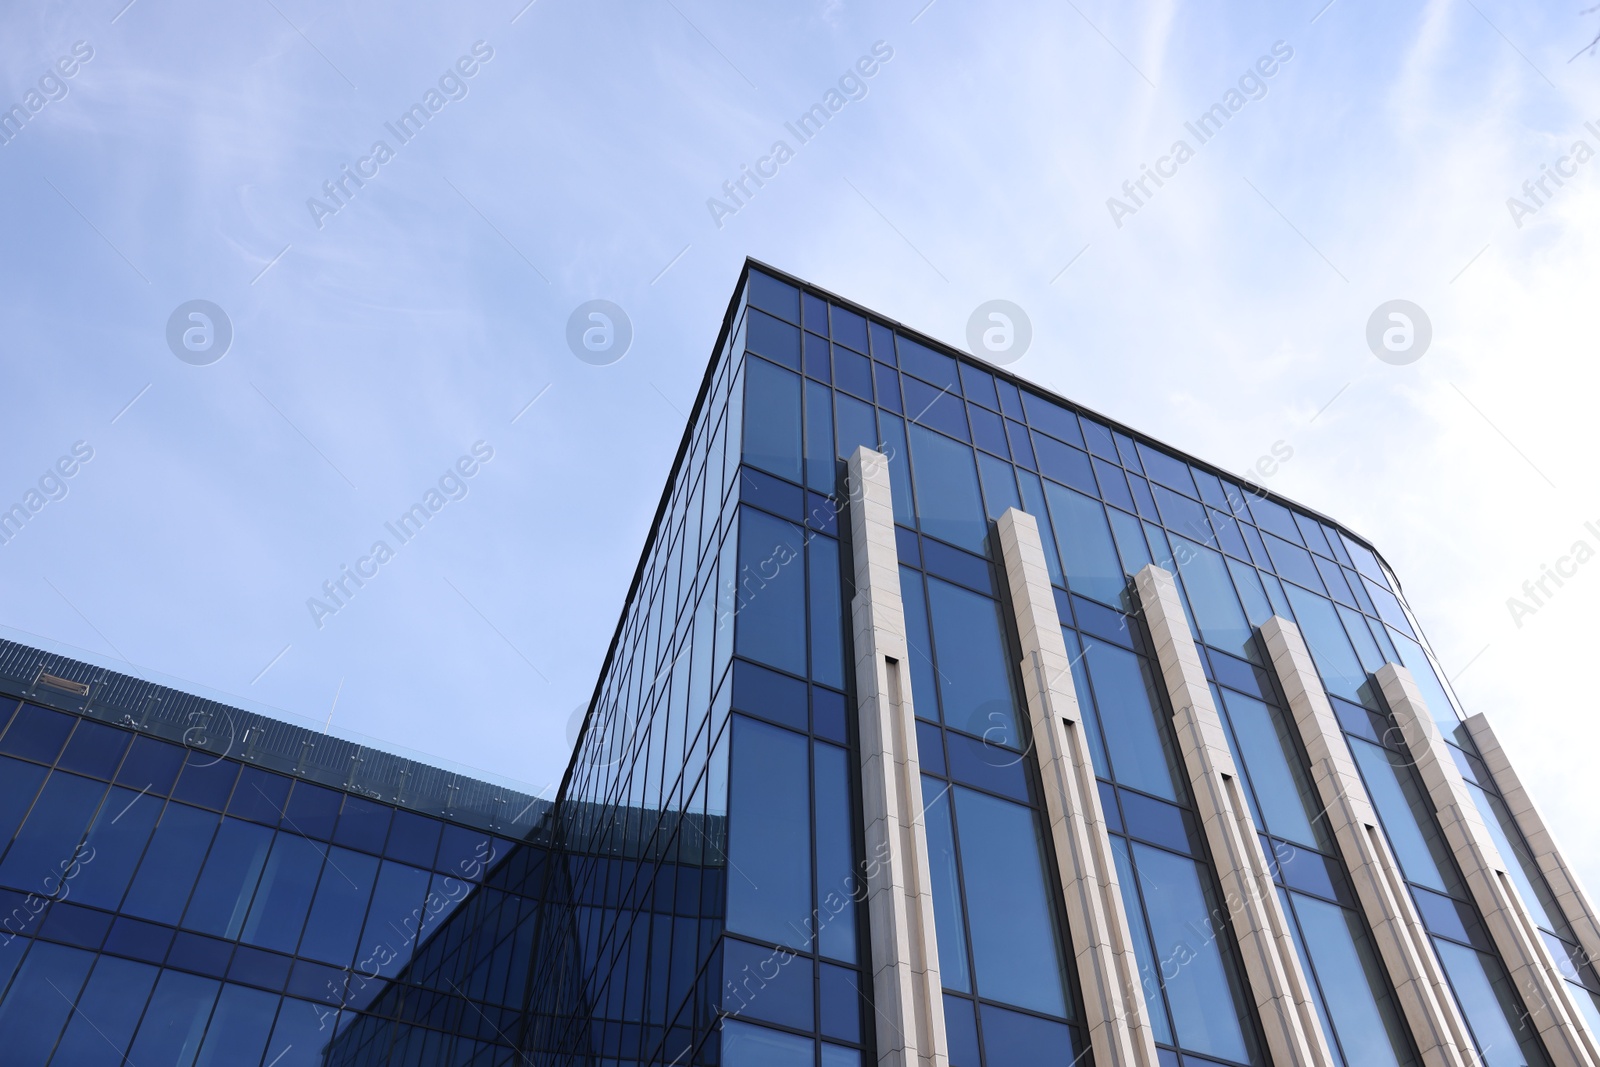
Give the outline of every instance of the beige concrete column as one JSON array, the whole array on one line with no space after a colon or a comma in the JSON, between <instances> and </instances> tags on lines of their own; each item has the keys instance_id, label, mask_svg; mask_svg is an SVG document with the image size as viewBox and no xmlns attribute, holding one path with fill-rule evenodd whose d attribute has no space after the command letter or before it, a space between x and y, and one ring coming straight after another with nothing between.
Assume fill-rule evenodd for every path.
<instances>
[{"instance_id":1,"label":"beige concrete column","mask_svg":"<svg viewBox=\"0 0 1600 1067\"><path fill-rule=\"evenodd\" d=\"M1528 843L1539 867L1556 898L1557 903L1576 937L1586 959L1600 966L1600 919L1590 897L1567 862L1549 827L1510 762L1496 735L1482 713L1466 719L1465 725L1488 769L1495 785Z\"/></svg>"},{"instance_id":2,"label":"beige concrete column","mask_svg":"<svg viewBox=\"0 0 1600 1067\"><path fill-rule=\"evenodd\" d=\"M1444 838L1459 866L1490 937L1520 993L1528 1013L1556 1067L1589 1067L1600 1062L1600 1051L1569 997L1568 989L1529 914L1512 885L1505 862L1468 791L1440 730L1430 714L1411 674L1403 665L1385 664L1375 675L1436 811Z\"/></svg>"},{"instance_id":3,"label":"beige concrete column","mask_svg":"<svg viewBox=\"0 0 1600 1067\"><path fill-rule=\"evenodd\" d=\"M1156 1067L1158 1060L1153 1036L1146 1018L1138 968L1092 764L1036 519L1013 507L998 520L999 540L1021 647L1025 697L1063 895L1094 1062L1105 1067Z\"/></svg>"},{"instance_id":4,"label":"beige concrete column","mask_svg":"<svg viewBox=\"0 0 1600 1067\"><path fill-rule=\"evenodd\" d=\"M1379 953L1425 1067L1465 1067L1476 1063L1475 1048L1396 860L1382 832L1376 813L1297 625L1275 615L1260 628L1277 678L1287 698L1291 720L1306 750L1319 799L1377 945Z\"/></svg>"},{"instance_id":5,"label":"beige concrete column","mask_svg":"<svg viewBox=\"0 0 1600 1067\"><path fill-rule=\"evenodd\" d=\"M919 764L887 459L881 454L861 446L848 461L849 508L854 560L855 595L852 605L866 853L869 857L867 899L870 930L879 1067L949 1067Z\"/></svg>"},{"instance_id":6,"label":"beige concrete column","mask_svg":"<svg viewBox=\"0 0 1600 1067\"><path fill-rule=\"evenodd\" d=\"M1237 772L1172 575L1151 563L1135 577L1139 597L1174 714L1174 721L1195 804L1225 896L1232 926L1245 966L1247 981L1265 1032L1270 1057L1275 1067L1330 1067L1334 1065L1289 928L1247 806Z\"/></svg>"}]
</instances>

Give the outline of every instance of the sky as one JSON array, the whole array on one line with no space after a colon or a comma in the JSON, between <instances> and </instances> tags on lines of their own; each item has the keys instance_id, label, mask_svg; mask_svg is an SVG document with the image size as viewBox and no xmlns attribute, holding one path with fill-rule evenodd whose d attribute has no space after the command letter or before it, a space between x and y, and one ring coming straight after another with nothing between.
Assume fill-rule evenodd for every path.
<instances>
[{"instance_id":1,"label":"sky","mask_svg":"<svg viewBox=\"0 0 1600 1067\"><path fill-rule=\"evenodd\" d=\"M1033 340L1010 370L1241 475L1287 451L1264 485L1342 521L1374 542L1396 572L1467 712L1488 714L1588 884L1600 888L1600 824L1589 816L1600 727L1590 686L1600 590L1600 499L1594 475L1595 285L1600 239L1600 56L1577 55L1600 28L1600 13L1498 0L1203 5L895 0L753 7L701 0L466 0L453 4L102 0L8 6L0 19L0 109L20 105L1 145L0 508L38 491L46 502L0 549L0 621L15 639L60 644L90 658L550 792L570 754L574 710L588 700L739 268L749 254L958 346L978 305L1001 298L1023 309ZM632 339L618 360L581 359L568 342L568 320L594 299L620 307ZM1393 299L1420 307L1428 326L1399 354L1368 345L1368 321ZM403 543L386 528L433 490L446 504ZM322 588L356 565L378 571L337 606ZM804 141L788 127L832 92L837 111ZM1228 119L1202 139L1188 127L1220 103ZM723 187L758 166L771 176L731 198ZM394 549L381 564L361 563L379 539Z\"/></svg>"}]
</instances>

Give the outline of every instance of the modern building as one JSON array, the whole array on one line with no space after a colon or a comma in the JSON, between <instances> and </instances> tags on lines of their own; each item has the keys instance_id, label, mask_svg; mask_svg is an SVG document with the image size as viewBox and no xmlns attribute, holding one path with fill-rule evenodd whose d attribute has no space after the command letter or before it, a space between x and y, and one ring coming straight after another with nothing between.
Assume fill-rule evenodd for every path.
<instances>
[{"instance_id":1,"label":"modern building","mask_svg":"<svg viewBox=\"0 0 1600 1067\"><path fill-rule=\"evenodd\" d=\"M0 644L0 1062L8 1064L713 1065L720 1067L1227 1067L1600 1067L1600 920L1483 717L1462 718L1390 569L1355 532L851 303L752 261L730 304L563 783L553 802L29 646Z\"/></svg>"}]
</instances>

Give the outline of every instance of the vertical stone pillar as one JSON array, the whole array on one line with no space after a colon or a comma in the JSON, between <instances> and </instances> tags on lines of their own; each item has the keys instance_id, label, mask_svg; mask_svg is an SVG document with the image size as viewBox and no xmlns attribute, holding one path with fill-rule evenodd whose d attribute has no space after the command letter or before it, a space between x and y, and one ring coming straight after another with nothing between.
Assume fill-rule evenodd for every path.
<instances>
[{"instance_id":1,"label":"vertical stone pillar","mask_svg":"<svg viewBox=\"0 0 1600 1067\"><path fill-rule=\"evenodd\" d=\"M877 1047L879 1067L949 1067L920 775L888 467L886 457L862 446L848 460L849 505L856 591L852 606L865 841L868 858L867 908L870 925Z\"/></svg>"},{"instance_id":2,"label":"vertical stone pillar","mask_svg":"<svg viewBox=\"0 0 1600 1067\"><path fill-rule=\"evenodd\" d=\"M1465 725L1488 769L1496 787L1529 845L1537 863L1575 935L1585 958L1600 967L1600 918L1590 897L1569 865L1546 822L1510 762L1496 735L1482 714L1467 718Z\"/></svg>"},{"instance_id":3,"label":"vertical stone pillar","mask_svg":"<svg viewBox=\"0 0 1600 1067\"><path fill-rule=\"evenodd\" d=\"M998 535L1021 647L1021 666L1032 741L1041 773L1044 805L1050 827L1085 1011L1085 1024L1096 1063L1105 1067L1156 1067L1158 1060L1152 1032L1144 1015L1139 973L1093 767L1036 520L1013 507L998 520Z\"/></svg>"},{"instance_id":4,"label":"vertical stone pillar","mask_svg":"<svg viewBox=\"0 0 1600 1067\"><path fill-rule=\"evenodd\" d=\"M1174 715L1176 730L1194 801L1225 896L1233 930L1244 963L1248 985L1262 1021L1271 1060L1276 1067L1330 1067L1334 1065L1289 928L1247 806L1237 770L1171 573L1151 563L1136 575L1137 590Z\"/></svg>"},{"instance_id":5,"label":"vertical stone pillar","mask_svg":"<svg viewBox=\"0 0 1600 1067\"><path fill-rule=\"evenodd\" d=\"M1465 1067L1476 1062L1475 1048L1398 865L1383 834L1373 806L1297 625L1275 615L1260 628L1275 673L1286 697L1291 720L1309 757L1314 785L1406 1021L1426 1067Z\"/></svg>"},{"instance_id":6,"label":"vertical stone pillar","mask_svg":"<svg viewBox=\"0 0 1600 1067\"><path fill-rule=\"evenodd\" d=\"M1467 789L1438 725L1431 717L1412 675L1405 666L1389 663L1377 671L1376 678L1435 809L1444 838L1461 869L1490 938L1508 971L1555 1067L1591 1067L1600 1062L1600 1051L1569 997L1567 986L1511 883L1506 864Z\"/></svg>"}]
</instances>

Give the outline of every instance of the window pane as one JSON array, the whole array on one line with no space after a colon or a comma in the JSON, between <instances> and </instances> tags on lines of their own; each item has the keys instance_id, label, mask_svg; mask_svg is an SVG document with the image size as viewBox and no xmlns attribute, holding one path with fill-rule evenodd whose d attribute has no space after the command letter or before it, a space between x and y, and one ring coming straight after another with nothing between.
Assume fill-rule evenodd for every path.
<instances>
[{"instance_id":1,"label":"window pane","mask_svg":"<svg viewBox=\"0 0 1600 1067\"><path fill-rule=\"evenodd\" d=\"M856 961L855 896L858 890L854 868L851 812L853 807L846 750L832 745L814 743L817 871L816 899L818 907L819 951L825 956L850 962Z\"/></svg>"},{"instance_id":2,"label":"window pane","mask_svg":"<svg viewBox=\"0 0 1600 1067\"><path fill-rule=\"evenodd\" d=\"M1320 847L1311 822L1321 811L1299 762L1299 758L1281 713L1258 700L1230 691L1222 691L1225 708L1240 750L1239 758L1254 790L1268 830L1276 835L1312 848Z\"/></svg>"},{"instance_id":3,"label":"window pane","mask_svg":"<svg viewBox=\"0 0 1600 1067\"><path fill-rule=\"evenodd\" d=\"M844 688L844 619L841 589L839 543L830 537L813 537L809 546L809 569L808 574L812 660L811 677L815 681L838 688Z\"/></svg>"},{"instance_id":4,"label":"window pane","mask_svg":"<svg viewBox=\"0 0 1600 1067\"><path fill-rule=\"evenodd\" d=\"M279 997L239 985L224 985L197 1061L197 1067L232 1067L259 1063L278 1008Z\"/></svg>"},{"instance_id":5,"label":"window pane","mask_svg":"<svg viewBox=\"0 0 1600 1067\"><path fill-rule=\"evenodd\" d=\"M724 1018L721 1028L722 1067L813 1067L815 1052L814 1040Z\"/></svg>"},{"instance_id":6,"label":"window pane","mask_svg":"<svg viewBox=\"0 0 1600 1067\"><path fill-rule=\"evenodd\" d=\"M1171 800L1180 800L1176 764L1162 719L1160 704L1147 663L1133 653L1087 636L1082 637L1085 651L1082 662L1091 684L1115 779L1120 783Z\"/></svg>"},{"instance_id":7,"label":"window pane","mask_svg":"<svg viewBox=\"0 0 1600 1067\"><path fill-rule=\"evenodd\" d=\"M101 956L77 1004L78 1010L69 1024L55 1053L55 1062L80 1067L121 1067L150 991L158 974L157 968L111 956Z\"/></svg>"},{"instance_id":8,"label":"window pane","mask_svg":"<svg viewBox=\"0 0 1600 1067\"><path fill-rule=\"evenodd\" d=\"M1295 893L1293 903L1322 996L1347 1062L1353 1067L1394 1067L1411 1062L1407 1042L1366 935L1356 914L1333 904Z\"/></svg>"},{"instance_id":9,"label":"window pane","mask_svg":"<svg viewBox=\"0 0 1600 1067\"><path fill-rule=\"evenodd\" d=\"M289 833L277 834L263 871L258 890L243 930L243 940L251 944L292 953L298 941L323 863L322 847L313 842Z\"/></svg>"},{"instance_id":10,"label":"window pane","mask_svg":"<svg viewBox=\"0 0 1600 1067\"><path fill-rule=\"evenodd\" d=\"M802 480L801 447L801 377L758 358L746 361L746 387L743 458L746 463L798 483Z\"/></svg>"},{"instance_id":11,"label":"window pane","mask_svg":"<svg viewBox=\"0 0 1600 1067\"><path fill-rule=\"evenodd\" d=\"M1066 1025L984 1004L981 1008L985 1060L989 1067L1071 1067L1078 1062L1071 1031Z\"/></svg>"},{"instance_id":12,"label":"window pane","mask_svg":"<svg viewBox=\"0 0 1600 1067\"><path fill-rule=\"evenodd\" d=\"M1133 869L1129 842L1120 836L1111 836L1111 842L1117 866L1119 886L1134 943L1134 950L1141 977L1141 990L1146 1017L1151 1026L1154 1040L1167 1045L1174 1044L1154 949L1150 942L1143 903L1138 892L1138 879Z\"/></svg>"},{"instance_id":13,"label":"window pane","mask_svg":"<svg viewBox=\"0 0 1600 1067\"><path fill-rule=\"evenodd\" d=\"M734 717L729 812L728 931L802 948L811 919L811 838L807 738L790 731L738 716Z\"/></svg>"},{"instance_id":14,"label":"window pane","mask_svg":"<svg viewBox=\"0 0 1600 1067\"><path fill-rule=\"evenodd\" d=\"M1396 633L1394 643L1405 665L1412 675L1426 703L1430 714L1438 725L1446 738L1453 738L1461 727L1454 708L1436 675L1428 658L1418 643L1402 635Z\"/></svg>"},{"instance_id":15,"label":"window pane","mask_svg":"<svg viewBox=\"0 0 1600 1067\"><path fill-rule=\"evenodd\" d=\"M1132 847L1146 905L1156 953L1162 962L1162 976L1181 1049L1241 1062L1251 1062L1240 1022L1244 1012L1231 994L1231 977L1219 951L1219 931L1213 929L1213 910L1194 862L1148 846L1136 844Z\"/></svg>"},{"instance_id":16,"label":"window pane","mask_svg":"<svg viewBox=\"0 0 1600 1067\"><path fill-rule=\"evenodd\" d=\"M379 862L372 856L339 847L330 847L327 852L327 860L315 897L299 951L300 955L342 967L350 966Z\"/></svg>"},{"instance_id":17,"label":"window pane","mask_svg":"<svg viewBox=\"0 0 1600 1067\"><path fill-rule=\"evenodd\" d=\"M939 722L937 686L933 664L926 602L922 573L903 565L900 569L900 581L907 632L908 653L911 677L913 706L917 717L933 722Z\"/></svg>"},{"instance_id":18,"label":"window pane","mask_svg":"<svg viewBox=\"0 0 1600 1067\"><path fill-rule=\"evenodd\" d=\"M42 791L0 866L0 883L46 897L58 893L61 874L70 866L75 850L108 787L104 782L58 771L50 775Z\"/></svg>"},{"instance_id":19,"label":"window pane","mask_svg":"<svg viewBox=\"0 0 1600 1067\"><path fill-rule=\"evenodd\" d=\"M1471 1029L1483 1064L1487 1067L1543 1067L1547 1062L1538 1049L1531 1028L1517 1023L1521 1013L1514 1001L1497 964L1477 951L1436 937L1434 944L1463 1014Z\"/></svg>"},{"instance_id":20,"label":"window pane","mask_svg":"<svg viewBox=\"0 0 1600 1067\"><path fill-rule=\"evenodd\" d=\"M232 818L224 818L210 851L183 922L186 927L229 939L238 937L274 836L274 832L257 825Z\"/></svg>"},{"instance_id":21,"label":"window pane","mask_svg":"<svg viewBox=\"0 0 1600 1067\"><path fill-rule=\"evenodd\" d=\"M927 584L942 707L946 724L1001 746L1020 747L1021 742L998 606L994 600L930 577Z\"/></svg>"},{"instance_id":22,"label":"window pane","mask_svg":"<svg viewBox=\"0 0 1600 1067\"><path fill-rule=\"evenodd\" d=\"M1508 834L1517 832L1509 812L1498 798L1492 798L1478 785L1467 781L1466 786L1501 854L1502 860L1534 922L1545 930L1558 931L1551 915L1555 902L1547 899L1548 891L1536 861L1524 848L1514 846Z\"/></svg>"},{"instance_id":23,"label":"window pane","mask_svg":"<svg viewBox=\"0 0 1600 1067\"><path fill-rule=\"evenodd\" d=\"M987 524L979 491L973 451L968 447L913 423L910 429L917 512L923 532L973 552L985 555Z\"/></svg>"},{"instance_id":24,"label":"window pane","mask_svg":"<svg viewBox=\"0 0 1600 1067\"><path fill-rule=\"evenodd\" d=\"M1329 692L1358 702L1362 701L1361 690L1366 686L1367 674L1357 659L1331 602L1322 597L1305 591L1290 583L1286 588L1301 630L1324 685Z\"/></svg>"},{"instance_id":25,"label":"window pane","mask_svg":"<svg viewBox=\"0 0 1600 1067\"><path fill-rule=\"evenodd\" d=\"M382 864L369 909L362 938L358 946L356 970L364 975L391 978L409 961L421 920L429 884L428 872L386 859ZM365 992L369 996L375 995L379 989L376 985Z\"/></svg>"},{"instance_id":26,"label":"window pane","mask_svg":"<svg viewBox=\"0 0 1600 1067\"><path fill-rule=\"evenodd\" d=\"M125 912L139 917L176 925L186 905L214 831L221 818L216 814L170 801L164 810L123 906Z\"/></svg>"},{"instance_id":27,"label":"window pane","mask_svg":"<svg viewBox=\"0 0 1600 1067\"><path fill-rule=\"evenodd\" d=\"M128 1058L130 1063L160 1064L175 1067L191 1067L198 1052L201 1039L220 987L217 981L173 970L165 970L161 974Z\"/></svg>"},{"instance_id":28,"label":"window pane","mask_svg":"<svg viewBox=\"0 0 1600 1067\"><path fill-rule=\"evenodd\" d=\"M832 412L832 391L826 386L809 380L805 385L806 402L805 429L806 486L824 494L832 494L835 488L836 464Z\"/></svg>"},{"instance_id":29,"label":"window pane","mask_svg":"<svg viewBox=\"0 0 1600 1067\"><path fill-rule=\"evenodd\" d=\"M72 1003L82 987L95 957L89 953L45 942L35 942L0 1008L0 1028L8 1067L44 1067L72 1010Z\"/></svg>"},{"instance_id":30,"label":"window pane","mask_svg":"<svg viewBox=\"0 0 1600 1067\"><path fill-rule=\"evenodd\" d=\"M942 780L924 776L922 780L926 834L929 856L941 979L943 987L963 992L971 992L971 980L965 942L965 930L950 805L950 786Z\"/></svg>"},{"instance_id":31,"label":"window pane","mask_svg":"<svg viewBox=\"0 0 1600 1067\"><path fill-rule=\"evenodd\" d=\"M1396 859L1408 880L1444 892L1450 892L1434 853L1439 844L1430 847L1430 839L1437 838L1430 809L1413 803L1402 777L1403 771L1390 761L1395 758L1383 748L1351 737L1350 746Z\"/></svg>"},{"instance_id":32,"label":"window pane","mask_svg":"<svg viewBox=\"0 0 1600 1067\"><path fill-rule=\"evenodd\" d=\"M1222 650L1254 660L1258 659L1252 628L1243 613L1230 576L1221 554L1173 534L1172 543L1176 560L1201 637L1206 643Z\"/></svg>"},{"instance_id":33,"label":"window pane","mask_svg":"<svg viewBox=\"0 0 1600 1067\"><path fill-rule=\"evenodd\" d=\"M978 992L982 997L1066 1018L1067 1008L1061 940L1047 892L1042 848L1034 814L1030 809L961 787L954 787L964 880L970 906L968 910Z\"/></svg>"},{"instance_id":34,"label":"window pane","mask_svg":"<svg viewBox=\"0 0 1600 1067\"><path fill-rule=\"evenodd\" d=\"M1097 501L1051 482L1046 482L1046 491L1054 518L1056 538L1068 584L1072 591L1113 606L1119 606L1126 587L1125 577L1111 538L1103 506Z\"/></svg>"},{"instance_id":35,"label":"window pane","mask_svg":"<svg viewBox=\"0 0 1600 1067\"><path fill-rule=\"evenodd\" d=\"M739 606L735 621L735 649L738 654L803 676L806 670L805 639L806 634L804 566L802 560L803 533L793 525L748 507L740 509L740 569Z\"/></svg>"}]
</instances>

